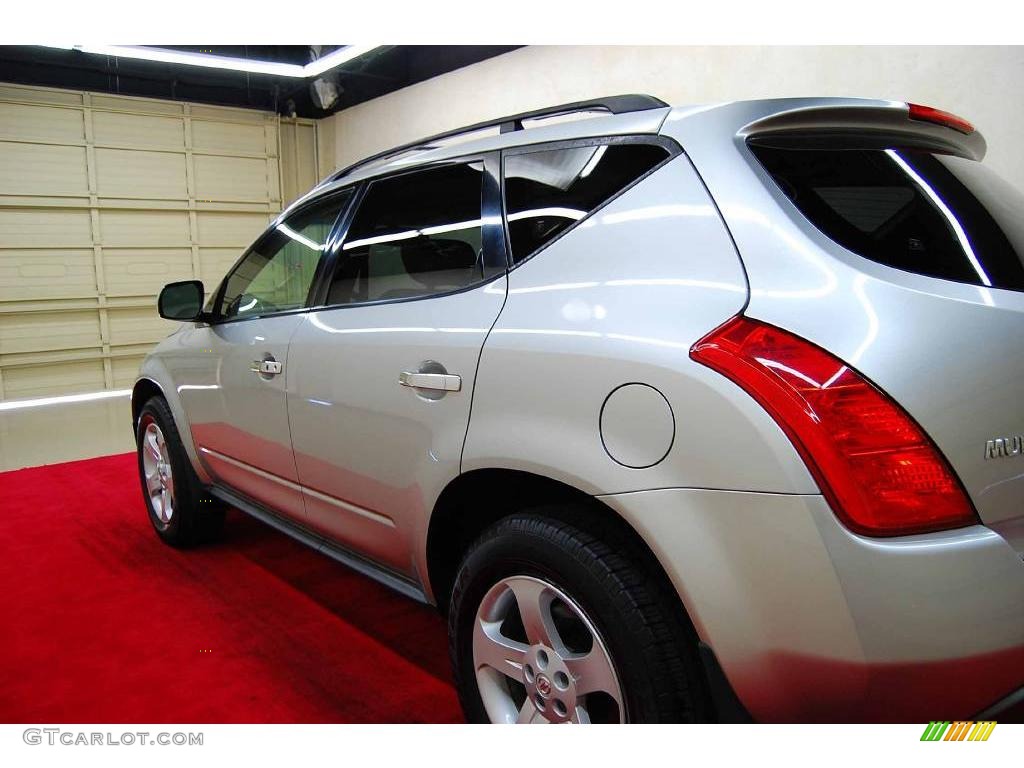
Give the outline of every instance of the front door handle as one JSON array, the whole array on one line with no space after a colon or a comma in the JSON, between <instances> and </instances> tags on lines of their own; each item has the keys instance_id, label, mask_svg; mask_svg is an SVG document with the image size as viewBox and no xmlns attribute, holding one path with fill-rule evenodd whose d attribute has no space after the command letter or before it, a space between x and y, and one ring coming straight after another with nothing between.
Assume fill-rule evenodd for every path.
<instances>
[{"instance_id":1,"label":"front door handle","mask_svg":"<svg viewBox=\"0 0 1024 768\"><path fill-rule=\"evenodd\" d=\"M423 373L415 371L402 371L399 376L400 385L417 389L434 390L448 392L457 392L461 390L462 382L461 376L453 374L441 373Z\"/></svg>"},{"instance_id":2,"label":"front door handle","mask_svg":"<svg viewBox=\"0 0 1024 768\"><path fill-rule=\"evenodd\" d=\"M275 360L255 360L250 367L250 371L265 376L275 376L283 372L283 364Z\"/></svg>"}]
</instances>

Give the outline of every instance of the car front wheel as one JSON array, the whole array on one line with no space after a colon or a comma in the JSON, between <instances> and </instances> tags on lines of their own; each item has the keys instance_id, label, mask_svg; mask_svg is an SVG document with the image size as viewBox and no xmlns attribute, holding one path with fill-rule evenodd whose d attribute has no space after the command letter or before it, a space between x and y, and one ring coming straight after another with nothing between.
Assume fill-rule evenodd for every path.
<instances>
[{"instance_id":1,"label":"car front wheel","mask_svg":"<svg viewBox=\"0 0 1024 768\"><path fill-rule=\"evenodd\" d=\"M186 453L167 403L160 397L153 397L142 407L136 431L138 466L144 499L151 524L161 539L172 546L185 547L214 537L222 529L224 517L224 505L206 493Z\"/></svg>"}]
</instances>

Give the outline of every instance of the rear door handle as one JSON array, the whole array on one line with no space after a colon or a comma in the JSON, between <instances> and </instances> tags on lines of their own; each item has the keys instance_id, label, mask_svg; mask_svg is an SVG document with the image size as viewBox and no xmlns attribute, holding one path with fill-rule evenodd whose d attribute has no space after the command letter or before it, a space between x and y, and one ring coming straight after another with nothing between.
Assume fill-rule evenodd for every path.
<instances>
[{"instance_id":1,"label":"rear door handle","mask_svg":"<svg viewBox=\"0 0 1024 768\"><path fill-rule=\"evenodd\" d=\"M250 367L250 371L266 376L275 376L283 372L283 364L275 360L255 360Z\"/></svg>"},{"instance_id":2,"label":"rear door handle","mask_svg":"<svg viewBox=\"0 0 1024 768\"><path fill-rule=\"evenodd\" d=\"M414 371L402 371L399 376L400 385L413 388L451 392L457 392L461 390L462 382L461 376L453 374L441 373L422 373Z\"/></svg>"}]
</instances>

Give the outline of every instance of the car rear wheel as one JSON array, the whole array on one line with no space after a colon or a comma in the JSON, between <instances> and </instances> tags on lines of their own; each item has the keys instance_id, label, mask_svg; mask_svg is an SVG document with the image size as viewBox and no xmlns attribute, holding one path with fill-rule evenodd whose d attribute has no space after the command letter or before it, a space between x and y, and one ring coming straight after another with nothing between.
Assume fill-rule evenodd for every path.
<instances>
[{"instance_id":1,"label":"car rear wheel","mask_svg":"<svg viewBox=\"0 0 1024 768\"><path fill-rule=\"evenodd\" d=\"M605 723L690 721L707 717L698 662L678 608L641 563L588 530L537 510L500 520L471 547L458 573L449 616L450 646L457 687L466 716L472 722L513 723Z\"/></svg>"},{"instance_id":2,"label":"car rear wheel","mask_svg":"<svg viewBox=\"0 0 1024 768\"><path fill-rule=\"evenodd\" d=\"M224 505L206 492L194 470L182 444L167 403L160 397L153 397L142 407L136 431L138 466L143 495L151 523L162 540L173 546L183 547L214 538L222 529L224 517Z\"/></svg>"}]
</instances>

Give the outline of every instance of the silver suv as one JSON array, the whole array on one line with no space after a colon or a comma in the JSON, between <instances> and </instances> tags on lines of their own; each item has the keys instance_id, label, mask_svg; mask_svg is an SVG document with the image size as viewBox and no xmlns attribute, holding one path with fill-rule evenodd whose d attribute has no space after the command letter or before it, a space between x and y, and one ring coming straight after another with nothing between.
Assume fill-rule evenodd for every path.
<instances>
[{"instance_id":1,"label":"silver suv","mask_svg":"<svg viewBox=\"0 0 1024 768\"><path fill-rule=\"evenodd\" d=\"M905 103L857 99L787 99L672 108L648 96L620 96L503 118L401 147L336 173L279 216L207 298L199 281L170 284L159 297L160 315L184 323L145 360L131 400L142 484L153 527L169 545L188 545L217 532L225 506L235 507L448 616L454 677L468 720L498 722L634 722L753 718L772 721L920 720L1005 717L1024 695L1024 198L980 163L986 143L968 122L942 111Z\"/></svg>"}]
</instances>

